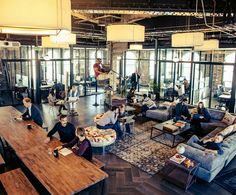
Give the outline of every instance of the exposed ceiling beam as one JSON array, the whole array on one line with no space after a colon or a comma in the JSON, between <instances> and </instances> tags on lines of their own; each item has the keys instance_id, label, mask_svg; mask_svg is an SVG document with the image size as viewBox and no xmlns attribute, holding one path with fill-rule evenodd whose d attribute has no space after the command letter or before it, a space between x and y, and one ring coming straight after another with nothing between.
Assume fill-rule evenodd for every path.
<instances>
[{"instance_id":1,"label":"exposed ceiling beam","mask_svg":"<svg viewBox=\"0 0 236 195\"><path fill-rule=\"evenodd\" d=\"M75 10L72 10L72 13L80 12L78 13L82 14L119 14L126 15L124 14L134 15L141 15L160 16L190 16L203 18L203 14L199 12L198 13L189 11L190 12L184 11L153 11L135 10L118 10L112 9L114 10L102 9L79 9ZM215 13L215 14L207 12L206 15L207 17L211 17L215 15L215 17L223 17L223 13Z\"/></svg>"},{"instance_id":2,"label":"exposed ceiling beam","mask_svg":"<svg viewBox=\"0 0 236 195\"><path fill-rule=\"evenodd\" d=\"M92 23L99 24L99 20L93 19L90 14L86 13L82 13L79 11L72 11L71 15L74 17L81 19L83 20L81 21L88 21Z\"/></svg>"}]
</instances>

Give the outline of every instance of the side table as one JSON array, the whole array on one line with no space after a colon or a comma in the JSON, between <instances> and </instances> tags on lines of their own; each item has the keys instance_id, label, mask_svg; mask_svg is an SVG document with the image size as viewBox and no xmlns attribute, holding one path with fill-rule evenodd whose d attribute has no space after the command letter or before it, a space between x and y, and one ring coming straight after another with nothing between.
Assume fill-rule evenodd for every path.
<instances>
[{"instance_id":1,"label":"side table","mask_svg":"<svg viewBox=\"0 0 236 195\"><path fill-rule=\"evenodd\" d=\"M164 179L186 190L194 183L195 183L196 179L197 172L200 164L196 161L190 159L193 163L194 165L188 168L188 167L184 165L184 162L183 162L179 164L169 159L168 159L163 169L162 168L162 173L164 177Z\"/></svg>"}]
</instances>

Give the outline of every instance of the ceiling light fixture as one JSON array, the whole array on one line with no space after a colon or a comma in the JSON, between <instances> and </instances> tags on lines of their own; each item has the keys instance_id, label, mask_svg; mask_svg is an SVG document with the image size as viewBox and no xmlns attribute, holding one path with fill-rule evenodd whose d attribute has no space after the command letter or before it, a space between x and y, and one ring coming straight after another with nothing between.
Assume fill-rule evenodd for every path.
<instances>
[{"instance_id":1,"label":"ceiling light fixture","mask_svg":"<svg viewBox=\"0 0 236 195\"><path fill-rule=\"evenodd\" d=\"M214 50L218 50L219 48L219 40L215 39L212 39L208 40L204 40L204 42L202 46L194 46L194 50L199 51Z\"/></svg>"},{"instance_id":2,"label":"ceiling light fixture","mask_svg":"<svg viewBox=\"0 0 236 195\"><path fill-rule=\"evenodd\" d=\"M66 30L70 32L71 30L71 4L70 0L26 0L22 1L18 0L1 0L0 13L0 33L14 34L37 35L54 35L58 34L62 30Z\"/></svg>"},{"instance_id":3,"label":"ceiling light fixture","mask_svg":"<svg viewBox=\"0 0 236 195\"><path fill-rule=\"evenodd\" d=\"M120 42L144 42L145 34L145 27L141 25L127 24L113 24L107 26L107 41Z\"/></svg>"},{"instance_id":4,"label":"ceiling light fixture","mask_svg":"<svg viewBox=\"0 0 236 195\"><path fill-rule=\"evenodd\" d=\"M171 36L172 42L172 47L190 47L203 45L204 39L204 33L202 32L193 32L189 33L180 33L172 34L172 38Z\"/></svg>"},{"instance_id":5,"label":"ceiling light fixture","mask_svg":"<svg viewBox=\"0 0 236 195\"><path fill-rule=\"evenodd\" d=\"M76 44L76 34L74 34L70 32L62 30L58 35L51 35L50 38L51 42L57 44Z\"/></svg>"},{"instance_id":6,"label":"ceiling light fixture","mask_svg":"<svg viewBox=\"0 0 236 195\"><path fill-rule=\"evenodd\" d=\"M143 49L143 45L141 43L139 44L135 43L137 44L133 43L135 44L130 44L129 47L130 50L142 50Z\"/></svg>"},{"instance_id":7,"label":"ceiling light fixture","mask_svg":"<svg viewBox=\"0 0 236 195\"><path fill-rule=\"evenodd\" d=\"M69 48L69 44L64 44L66 43L62 44L56 43L52 43L49 36L44 36L46 37L42 37L42 47L47 48Z\"/></svg>"}]
</instances>

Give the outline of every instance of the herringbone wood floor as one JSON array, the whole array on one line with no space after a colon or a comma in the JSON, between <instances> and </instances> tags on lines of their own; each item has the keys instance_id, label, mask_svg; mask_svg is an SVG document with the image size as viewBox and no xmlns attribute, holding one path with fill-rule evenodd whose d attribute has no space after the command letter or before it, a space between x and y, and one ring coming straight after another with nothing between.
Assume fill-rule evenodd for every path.
<instances>
[{"instance_id":1,"label":"herringbone wood floor","mask_svg":"<svg viewBox=\"0 0 236 195\"><path fill-rule=\"evenodd\" d=\"M112 154L106 154L104 155L97 155L95 156L107 164L106 165L104 170L110 175L106 182L107 194L110 195L163 195L167 194L180 195L186 194L207 195L228 195L232 193L230 193L218 185L213 182L209 183L199 180L190 189L186 191L168 182L163 179L160 173L158 173L152 177L127 162ZM95 107L91 105L94 103L94 96L89 96L81 99L78 108L79 116L77 117L70 118L70 121L76 125L84 126L93 125L93 116L98 113L104 112L104 107L100 105L101 106ZM49 110L47 104L44 104L42 107L44 118L45 123L50 129L57 120L57 109L54 114ZM236 168L236 159L234 159L227 168L228 169ZM98 103L102 97L103 96L98 96ZM22 107L17 107L21 110L22 110Z\"/></svg>"}]
</instances>

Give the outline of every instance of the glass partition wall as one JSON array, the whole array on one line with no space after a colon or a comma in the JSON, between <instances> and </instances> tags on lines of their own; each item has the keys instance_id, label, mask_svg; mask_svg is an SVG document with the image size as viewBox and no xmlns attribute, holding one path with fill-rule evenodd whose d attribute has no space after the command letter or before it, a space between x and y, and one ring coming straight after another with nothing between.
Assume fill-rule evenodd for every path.
<instances>
[{"instance_id":1,"label":"glass partition wall","mask_svg":"<svg viewBox=\"0 0 236 195\"><path fill-rule=\"evenodd\" d=\"M21 103L22 95L34 98L33 95L36 89L36 58L35 53L38 52L38 58L40 66L40 79L40 95L42 100L46 101L50 89L56 84L61 84L65 86L77 85L81 96L90 95L95 93L95 80L93 66L97 57L101 58L103 60L103 64L108 64L108 58L107 49L99 48L73 48L73 49L39 48L32 46L23 46L19 49L10 51L0 50L1 64L1 70L3 73L1 76L1 85L4 85L0 94L0 103L6 105L12 105ZM18 83L20 79L21 90L23 90L23 86L27 88L26 93L21 93L18 99L18 91L19 90ZM103 92L103 86L97 90ZM3 98L7 94L9 96Z\"/></svg>"},{"instance_id":2,"label":"glass partition wall","mask_svg":"<svg viewBox=\"0 0 236 195\"><path fill-rule=\"evenodd\" d=\"M233 73L236 62L235 61L235 51L231 50L207 51L198 51L179 49L168 49L160 48L158 58L159 70L157 74L159 78L158 77L158 82L160 86L160 100L168 100L172 101L178 98L178 97L181 92L180 88L181 82L183 85L183 79L187 80L188 86L189 84L189 89L185 90L185 95L189 100L190 104L197 105L199 101L203 101L206 107L224 109L230 108L231 92L233 84Z\"/></svg>"},{"instance_id":3,"label":"glass partition wall","mask_svg":"<svg viewBox=\"0 0 236 195\"><path fill-rule=\"evenodd\" d=\"M158 88L159 100L165 100L172 101L183 95L188 98L189 103L196 105L199 101L203 101L206 107L214 108L230 106L231 94L234 76L233 74L235 65L235 50L203 51L194 51L191 49L158 48L157 55L157 62L155 62L155 53L154 49L144 50L129 50L123 53L116 61L115 70L123 76L130 78L126 81L128 90L131 86L130 77L136 70L140 75L138 90L144 93L153 93L154 87ZM76 47L69 49L40 49L33 46L23 46L17 51L11 51L11 55L5 52L3 56L5 67L2 63L2 72L8 72L8 75L2 75L2 81L8 79L10 88L9 95L14 93L15 87L20 80L24 86L30 89L29 93L31 96L36 88L35 50L38 50L40 65L40 83L45 82L52 85L58 83L69 86L74 84L77 85L81 96L90 95L95 93L95 80L93 66L97 57L101 58L105 66L109 67L108 49L102 48L86 48ZM99 83L98 91L104 92L104 83ZM13 103L19 102L13 94ZM155 79L157 83L155 87L153 83Z\"/></svg>"},{"instance_id":4,"label":"glass partition wall","mask_svg":"<svg viewBox=\"0 0 236 195\"><path fill-rule=\"evenodd\" d=\"M155 64L154 59L155 58L154 54L154 50L142 50L138 51L134 50L130 50L125 52L124 52L122 58L117 60L117 67L116 65L117 72L120 72L122 76L128 78L127 82L127 89L128 91L131 87L131 75L136 72L140 75L139 84L138 82L137 90L143 93L147 93L153 90L151 86L153 86L154 76L154 68Z\"/></svg>"}]
</instances>

